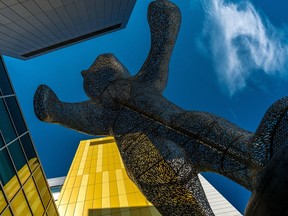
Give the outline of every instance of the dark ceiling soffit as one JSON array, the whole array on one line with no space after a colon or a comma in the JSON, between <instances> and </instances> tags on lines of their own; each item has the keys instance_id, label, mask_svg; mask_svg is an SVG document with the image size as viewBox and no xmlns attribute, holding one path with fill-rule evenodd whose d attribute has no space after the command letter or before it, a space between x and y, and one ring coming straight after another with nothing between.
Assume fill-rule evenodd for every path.
<instances>
[{"instance_id":1,"label":"dark ceiling soffit","mask_svg":"<svg viewBox=\"0 0 288 216\"><path fill-rule=\"evenodd\" d=\"M121 25L123 24L120 23L103 29L92 32L78 37L61 42L53 45L36 50L25 54L21 55L22 57L27 58L32 57L41 53L44 53L61 47L64 46L78 42L82 40L89 39L87 38L98 36L105 33L121 28Z\"/></svg>"}]
</instances>

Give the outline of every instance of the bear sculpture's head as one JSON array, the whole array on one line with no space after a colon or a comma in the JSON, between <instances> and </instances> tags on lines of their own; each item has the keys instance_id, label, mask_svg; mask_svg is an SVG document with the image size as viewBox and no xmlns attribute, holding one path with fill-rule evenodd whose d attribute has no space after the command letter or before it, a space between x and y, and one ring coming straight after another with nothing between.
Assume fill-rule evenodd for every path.
<instances>
[{"instance_id":1,"label":"bear sculpture's head","mask_svg":"<svg viewBox=\"0 0 288 216\"><path fill-rule=\"evenodd\" d=\"M83 87L86 94L89 98L96 98L102 95L107 86L116 80L123 79L130 77L130 73L128 71L119 61L113 54L102 54L97 57L95 61L88 70L85 70L81 72L82 75L84 79L84 82Z\"/></svg>"}]
</instances>

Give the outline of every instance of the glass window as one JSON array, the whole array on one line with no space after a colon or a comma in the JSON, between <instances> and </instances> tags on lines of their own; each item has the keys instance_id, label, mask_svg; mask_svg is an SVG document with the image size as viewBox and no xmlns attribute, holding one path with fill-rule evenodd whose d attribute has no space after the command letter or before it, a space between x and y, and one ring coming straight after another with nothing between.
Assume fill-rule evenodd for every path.
<instances>
[{"instance_id":1,"label":"glass window","mask_svg":"<svg viewBox=\"0 0 288 216\"><path fill-rule=\"evenodd\" d=\"M10 144L8 148L11 155L14 163L16 167L17 171L19 171L26 163L26 162L23 151L22 150L22 149L18 140L15 141L11 144Z\"/></svg>"},{"instance_id":2,"label":"glass window","mask_svg":"<svg viewBox=\"0 0 288 216\"><path fill-rule=\"evenodd\" d=\"M18 175L20 180L22 184L27 180L30 175L30 173L25 157L19 141L17 140L8 146L9 151L13 161L17 170Z\"/></svg>"},{"instance_id":3,"label":"glass window","mask_svg":"<svg viewBox=\"0 0 288 216\"><path fill-rule=\"evenodd\" d=\"M1 130L3 135L6 142L7 143L8 143L14 139L16 138L16 134L10 118L8 112L4 103L3 99L0 99L0 114L1 118L0 123L0 130Z\"/></svg>"},{"instance_id":4,"label":"glass window","mask_svg":"<svg viewBox=\"0 0 288 216\"><path fill-rule=\"evenodd\" d=\"M14 196L19 189L20 187L20 185L17 178L16 173L13 166L7 151L6 149L2 149L0 152L0 179L1 181L7 196L9 200Z\"/></svg>"},{"instance_id":5,"label":"glass window","mask_svg":"<svg viewBox=\"0 0 288 216\"><path fill-rule=\"evenodd\" d=\"M15 196L10 205L14 213L14 215L32 216L28 205L22 190L21 191L20 190L16 196Z\"/></svg>"},{"instance_id":6,"label":"glass window","mask_svg":"<svg viewBox=\"0 0 288 216\"><path fill-rule=\"evenodd\" d=\"M12 88L11 87L10 82L7 76L3 63L2 58L0 58L0 90L1 90L3 95L9 95L13 94Z\"/></svg>"},{"instance_id":7,"label":"glass window","mask_svg":"<svg viewBox=\"0 0 288 216\"><path fill-rule=\"evenodd\" d=\"M3 210L7 205L7 203L2 190L0 187L0 215Z\"/></svg>"},{"instance_id":8,"label":"glass window","mask_svg":"<svg viewBox=\"0 0 288 216\"><path fill-rule=\"evenodd\" d=\"M39 192L45 206L46 208L48 204L51 197L49 190L47 186L47 184L42 171L40 167L36 170L36 171L33 176Z\"/></svg>"},{"instance_id":9,"label":"glass window","mask_svg":"<svg viewBox=\"0 0 288 216\"><path fill-rule=\"evenodd\" d=\"M63 186L53 186L51 187L50 188L52 193L56 193L61 191L61 187Z\"/></svg>"},{"instance_id":10,"label":"glass window","mask_svg":"<svg viewBox=\"0 0 288 216\"><path fill-rule=\"evenodd\" d=\"M34 170L38 167L39 163L39 161L36 154L35 150L30 137L28 133L26 134L20 138L22 145L23 148L28 161L29 166L33 172L33 170Z\"/></svg>"},{"instance_id":11,"label":"glass window","mask_svg":"<svg viewBox=\"0 0 288 216\"><path fill-rule=\"evenodd\" d=\"M5 209L5 211L0 215L3 216L13 216L9 208Z\"/></svg>"},{"instance_id":12,"label":"glass window","mask_svg":"<svg viewBox=\"0 0 288 216\"><path fill-rule=\"evenodd\" d=\"M0 148L1 148L5 145L4 138L2 134L2 131L0 131Z\"/></svg>"},{"instance_id":13,"label":"glass window","mask_svg":"<svg viewBox=\"0 0 288 216\"><path fill-rule=\"evenodd\" d=\"M52 216L59 215L54 203L55 202L50 202L49 208L48 208L47 212L48 216Z\"/></svg>"},{"instance_id":14,"label":"glass window","mask_svg":"<svg viewBox=\"0 0 288 216\"><path fill-rule=\"evenodd\" d=\"M23 119L22 114L20 110L19 106L15 97L8 97L4 99L7 105L10 112L10 114L14 123L16 129L18 133L18 135L20 135L27 131L26 126Z\"/></svg>"},{"instance_id":15,"label":"glass window","mask_svg":"<svg viewBox=\"0 0 288 216\"><path fill-rule=\"evenodd\" d=\"M44 209L41 201L36 187L34 182L32 178L31 178L25 183L24 187L24 191L27 198L28 202L30 205L33 215L40 215L42 216L44 212Z\"/></svg>"},{"instance_id":16,"label":"glass window","mask_svg":"<svg viewBox=\"0 0 288 216\"><path fill-rule=\"evenodd\" d=\"M3 185L5 186L16 173L15 172L13 166L9 157L6 149L2 149L0 152L0 179Z\"/></svg>"}]
</instances>

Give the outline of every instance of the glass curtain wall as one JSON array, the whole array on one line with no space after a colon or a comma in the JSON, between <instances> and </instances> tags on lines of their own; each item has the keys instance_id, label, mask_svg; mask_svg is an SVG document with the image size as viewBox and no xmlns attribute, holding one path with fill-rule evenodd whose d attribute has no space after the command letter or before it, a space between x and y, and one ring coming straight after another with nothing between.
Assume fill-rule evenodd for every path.
<instances>
[{"instance_id":1,"label":"glass curtain wall","mask_svg":"<svg viewBox=\"0 0 288 216\"><path fill-rule=\"evenodd\" d=\"M13 215L38 215L53 216L58 215L51 193L48 187L42 167L40 163L22 114L16 97L5 67L2 56L0 56L0 215L6 216Z\"/></svg>"}]
</instances>

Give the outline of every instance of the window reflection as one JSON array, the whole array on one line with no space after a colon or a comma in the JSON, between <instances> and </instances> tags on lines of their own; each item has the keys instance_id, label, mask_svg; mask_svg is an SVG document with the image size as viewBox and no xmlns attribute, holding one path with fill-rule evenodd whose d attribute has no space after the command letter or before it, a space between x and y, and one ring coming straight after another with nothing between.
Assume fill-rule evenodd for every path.
<instances>
[{"instance_id":1,"label":"window reflection","mask_svg":"<svg viewBox=\"0 0 288 216\"><path fill-rule=\"evenodd\" d=\"M3 210L7 205L7 203L4 196L2 189L0 187L0 215Z\"/></svg>"},{"instance_id":2,"label":"window reflection","mask_svg":"<svg viewBox=\"0 0 288 216\"><path fill-rule=\"evenodd\" d=\"M0 59L0 90L1 90L3 95L9 95L13 94L12 88L11 87L10 82L8 78L5 70L4 67L3 62L1 57Z\"/></svg>"},{"instance_id":3,"label":"window reflection","mask_svg":"<svg viewBox=\"0 0 288 216\"><path fill-rule=\"evenodd\" d=\"M27 132L26 126L23 119L20 109L15 97L9 97L4 99L8 107L13 120L13 121L19 136L20 135L23 134L26 130Z\"/></svg>"},{"instance_id":4,"label":"window reflection","mask_svg":"<svg viewBox=\"0 0 288 216\"><path fill-rule=\"evenodd\" d=\"M50 189L52 193L56 193L61 191L62 185L58 185L60 186L54 186L50 187Z\"/></svg>"},{"instance_id":5,"label":"window reflection","mask_svg":"<svg viewBox=\"0 0 288 216\"><path fill-rule=\"evenodd\" d=\"M24 187L24 191L26 195L28 202L30 205L33 215L43 215L44 211L44 209L41 201L37 190L33 180L31 177L25 184Z\"/></svg>"},{"instance_id":6,"label":"window reflection","mask_svg":"<svg viewBox=\"0 0 288 216\"><path fill-rule=\"evenodd\" d=\"M7 110L5 105L3 99L0 99L0 114L1 118L0 125L0 130L1 130L3 135L6 142L7 143L8 143L14 139L16 138L16 134Z\"/></svg>"},{"instance_id":7,"label":"window reflection","mask_svg":"<svg viewBox=\"0 0 288 216\"><path fill-rule=\"evenodd\" d=\"M39 163L35 150L30 138L29 134L26 134L20 138L22 145L23 148L28 161L29 166L32 171L36 169L38 167Z\"/></svg>"},{"instance_id":8,"label":"window reflection","mask_svg":"<svg viewBox=\"0 0 288 216\"><path fill-rule=\"evenodd\" d=\"M8 148L11 155L13 161L17 170L18 175L20 180L22 184L27 180L30 175L30 172L22 149L20 145L20 143L18 140L10 144Z\"/></svg>"},{"instance_id":9,"label":"window reflection","mask_svg":"<svg viewBox=\"0 0 288 216\"><path fill-rule=\"evenodd\" d=\"M19 189L20 187L14 168L9 157L8 153L6 149L4 149L0 151L0 179L4 188L6 194L9 200L14 196Z\"/></svg>"},{"instance_id":10,"label":"window reflection","mask_svg":"<svg viewBox=\"0 0 288 216\"><path fill-rule=\"evenodd\" d=\"M32 216L31 212L30 211L29 207L25 198L22 189L14 198L11 203L11 205L10 205L14 213L14 215Z\"/></svg>"},{"instance_id":11,"label":"window reflection","mask_svg":"<svg viewBox=\"0 0 288 216\"><path fill-rule=\"evenodd\" d=\"M1 148L5 145L4 138L1 131L0 132L0 148Z\"/></svg>"},{"instance_id":12,"label":"window reflection","mask_svg":"<svg viewBox=\"0 0 288 216\"><path fill-rule=\"evenodd\" d=\"M5 211L0 215L3 216L12 216L12 214L9 208L5 209Z\"/></svg>"},{"instance_id":13,"label":"window reflection","mask_svg":"<svg viewBox=\"0 0 288 216\"><path fill-rule=\"evenodd\" d=\"M50 216L54 216L57 211L56 207L55 206L54 202L50 202L49 208L47 210L47 215Z\"/></svg>"},{"instance_id":14,"label":"window reflection","mask_svg":"<svg viewBox=\"0 0 288 216\"><path fill-rule=\"evenodd\" d=\"M40 167L39 167L34 174L34 179L40 193L40 195L42 199L45 206L46 208L48 204L51 197L50 196L49 190L47 186L46 179L45 181L43 173L42 171Z\"/></svg>"}]
</instances>

